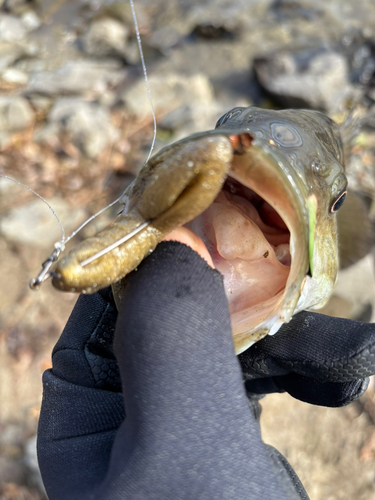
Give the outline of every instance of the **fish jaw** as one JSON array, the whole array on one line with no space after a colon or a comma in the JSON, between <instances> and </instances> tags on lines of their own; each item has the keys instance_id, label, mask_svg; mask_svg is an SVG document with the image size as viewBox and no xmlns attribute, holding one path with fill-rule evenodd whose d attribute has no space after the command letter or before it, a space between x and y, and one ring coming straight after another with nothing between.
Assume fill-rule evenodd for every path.
<instances>
[{"instance_id":1,"label":"fish jaw","mask_svg":"<svg viewBox=\"0 0 375 500\"><path fill-rule=\"evenodd\" d=\"M219 133L246 134L253 137L253 142L246 154L260 159L260 163L271 168L274 173L278 172L284 174L280 182L291 188L289 201L294 208L294 220L280 210L272 200L272 193L267 194L262 192L261 169L259 169L259 186L253 186L254 191L259 193L282 217L290 232L290 249L292 265L282 298L278 303L278 309L269 315L254 328L244 329L233 326L236 352L241 352L268 333L273 334L296 313L305 309L318 309L326 303L332 293L338 272L338 260L336 214L333 205L345 192L347 184L343 163L343 148L338 126L331 119L319 112L308 110L288 110L276 111L251 108L235 108L222 117L217 123L215 131ZM236 169L236 156L229 174ZM239 176L238 181L243 182Z\"/></svg>"},{"instance_id":2,"label":"fish jaw","mask_svg":"<svg viewBox=\"0 0 375 500\"><path fill-rule=\"evenodd\" d=\"M239 311L231 314L234 346L237 354L242 352L255 342L266 335L276 333L282 324L289 321L299 299L305 277L309 267L308 234L308 216L306 207L298 193L304 188L299 178L285 159L276 157L274 152L267 145L248 134L235 134L231 131L226 132L216 130L185 139L181 143L192 148L198 139L198 144L219 137L231 142L233 149L233 153L228 165L227 176L231 179L238 182L261 196L281 216L289 231L290 235L291 265L286 283L275 297L258 306L256 313L249 322L245 312ZM121 303L122 289L126 284L121 282L113 286L117 304ZM140 187L135 186L128 194L130 198L138 196ZM151 189L148 190L144 203L153 198ZM186 225L200 236L199 231L195 231L194 224L195 217L194 221ZM168 148L161 152L163 158L168 158ZM142 203L138 199L134 207L142 207ZM211 209L202 205L201 212ZM160 224L154 224L155 228L161 229ZM180 220L173 223L177 225L182 224ZM196 204L193 197L190 204ZM157 195L161 196L159 186ZM242 154L235 154L240 150ZM170 221L171 215L166 218ZM148 174L143 177L148 179ZM253 290L253 295L258 292Z\"/></svg>"},{"instance_id":3,"label":"fish jaw","mask_svg":"<svg viewBox=\"0 0 375 500\"><path fill-rule=\"evenodd\" d=\"M290 245L291 263L289 275L284 289L273 300L259 306L255 316L249 320L245 313L231 313L233 339L236 353L239 354L268 334L273 335L298 312L305 309L319 309L325 305L332 293L337 276L338 262L336 216L329 211L331 195L327 188L321 189L321 179L314 177L311 172L310 163L296 164L290 160L290 153L285 148L277 147L272 141L257 138L248 128L242 130L230 128L227 130L217 129L206 134L225 133L230 138L235 150L238 143L243 145L234 155L228 176L257 193L276 210L286 225L290 233ZM341 186L346 182L342 166L333 160L331 184Z\"/></svg>"},{"instance_id":4,"label":"fish jaw","mask_svg":"<svg viewBox=\"0 0 375 500\"><path fill-rule=\"evenodd\" d=\"M305 283L309 267L309 246L308 213L306 204L304 200L307 190L300 178L284 158L277 154L265 144L255 139L242 155L234 156L229 176L255 192L259 195L276 210L289 230L291 263L288 277L284 289L277 294L274 298L260 305L251 320L246 319L246 312L232 314L232 330L235 350L238 355L266 335L276 333L283 324L289 322L294 313Z\"/></svg>"},{"instance_id":5,"label":"fish jaw","mask_svg":"<svg viewBox=\"0 0 375 500\"><path fill-rule=\"evenodd\" d=\"M337 278L339 265L338 250L337 219L318 203L316 210L316 220L314 234L313 254L309 256L312 263L312 269L306 279L302 293L296 308L295 313L307 309L318 310L325 306L332 294Z\"/></svg>"}]
</instances>

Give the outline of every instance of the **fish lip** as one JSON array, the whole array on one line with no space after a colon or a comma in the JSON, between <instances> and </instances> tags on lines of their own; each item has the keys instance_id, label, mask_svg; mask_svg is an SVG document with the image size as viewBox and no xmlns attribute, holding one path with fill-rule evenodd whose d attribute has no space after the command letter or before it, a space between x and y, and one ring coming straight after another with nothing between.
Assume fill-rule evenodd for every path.
<instances>
[{"instance_id":1,"label":"fish lip","mask_svg":"<svg viewBox=\"0 0 375 500\"><path fill-rule=\"evenodd\" d=\"M228 175L253 190L268 202L280 215L288 227L290 234L290 251L292 259L290 270L282 300L277 309L277 313L273 312L260 324L253 330L246 332L239 332L233 331L236 354L248 348L254 342L246 340L246 334L250 333L253 339L255 333L260 338L267 333L276 333L283 323L289 322L296 309L297 304L301 296L309 269L309 222L307 202L307 195L308 189L286 156L282 154L282 149L275 145L270 144L265 140L258 138L245 127L241 129L216 129L208 133L199 134L199 136L215 135L219 134L228 137L232 145L234 154L231 169ZM249 184L241 173L239 168L235 168L236 159L245 158L249 154L265 165L284 185L293 214L286 214L283 206L275 206L274 200L259 189L254 189L253 185ZM242 339L236 342L236 332Z\"/></svg>"},{"instance_id":2,"label":"fish lip","mask_svg":"<svg viewBox=\"0 0 375 500\"><path fill-rule=\"evenodd\" d=\"M255 137L248 152L255 154L265 162L278 176L280 173L285 184L288 195L288 202L292 204L295 217L294 222L285 213L284 207L276 205L272 197L268 198L261 190L254 189L260 195L277 211L289 229L290 235L290 249L292 260L290 275L287 281L282 307L283 313L279 318L286 322L290 320L301 293L301 286L304 279L309 270L309 250L308 246L309 240L309 235L308 233L309 225L307 201L307 187L303 183L296 170L292 168L291 163L282 155L277 147L270 145L265 141ZM235 179L246 184L239 175ZM300 272L295 272L297 261ZM234 175L231 169L230 176ZM301 232L301 225L304 229ZM245 132L249 135L249 130Z\"/></svg>"}]
</instances>

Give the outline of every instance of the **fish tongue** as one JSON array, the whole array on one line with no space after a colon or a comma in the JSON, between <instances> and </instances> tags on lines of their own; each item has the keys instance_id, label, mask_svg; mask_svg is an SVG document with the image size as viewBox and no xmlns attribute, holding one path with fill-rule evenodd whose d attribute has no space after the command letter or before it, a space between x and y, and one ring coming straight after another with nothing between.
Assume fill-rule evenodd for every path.
<instances>
[{"instance_id":1,"label":"fish tongue","mask_svg":"<svg viewBox=\"0 0 375 500\"><path fill-rule=\"evenodd\" d=\"M215 201L206 211L203 216L208 238L215 247L217 252L224 260L230 260L239 259L251 261L263 259L264 254L272 252L272 247L265 237L260 227L262 223L257 210L250 201L242 197L225 192L221 192L218 196Z\"/></svg>"},{"instance_id":2,"label":"fish tongue","mask_svg":"<svg viewBox=\"0 0 375 500\"><path fill-rule=\"evenodd\" d=\"M289 272L289 267L280 263L273 247L267 240L256 222L260 219L257 211L250 201L242 198L240 203L236 196L221 193L214 202L203 214L205 243L211 252L215 266L223 276L231 313L242 311L250 308L273 297L284 288Z\"/></svg>"},{"instance_id":3,"label":"fish tongue","mask_svg":"<svg viewBox=\"0 0 375 500\"><path fill-rule=\"evenodd\" d=\"M241 259L246 260L256 260L264 258L263 256L267 251L270 252L272 248L265 238L262 232L255 222L237 206L229 203L214 203L208 210L208 215L211 219L212 228L215 234L217 250L220 256L227 260Z\"/></svg>"}]
</instances>

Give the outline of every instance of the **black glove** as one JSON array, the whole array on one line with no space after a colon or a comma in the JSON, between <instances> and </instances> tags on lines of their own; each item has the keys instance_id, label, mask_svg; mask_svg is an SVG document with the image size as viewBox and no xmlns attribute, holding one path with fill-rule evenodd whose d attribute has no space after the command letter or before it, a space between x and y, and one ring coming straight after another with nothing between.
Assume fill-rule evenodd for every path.
<instances>
[{"instance_id":1,"label":"black glove","mask_svg":"<svg viewBox=\"0 0 375 500\"><path fill-rule=\"evenodd\" d=\"M53 353L53 368L44 374L44 395L38 435L38 454L42 475L50 500L98 499L105 500L246 499L289 500L307 497L297 477L284 458L260 440L257 397L250 397L250 407L243 388L242 373L232 345L229 312L220 274L212 269L191 249L178 243L163 243L129 276L125 300L119 313L112 351L114 328L117 315L109 289L92 296L81 296ZM240 356L250 393L287 390L301 399L335 406L353 400L363 392L365 384L352 369L354 363L361 367L360 378L375 372L370 352L375 340L374 326L306 313L302 313L274 337L264 339ZM330 376L330 359L333 373L347 374L345 379ZM288 351L289 335L294 348ZM122 395L118 367L122 382Z\"/></svg>"},{"instance_id":2,"label":"black glove","mask_svg":"<svg viewBox=\"0 0 375 500\"><path fill-rule=\"evenodd\" d=\"M330 317L310 312L301 312L288 324L283 326L276 335L266 337L239 356L246 382L246 387L249 394L261 394L285 391L299 400L316 405L335 407L344 406L359 398L367 389L369 376L375 373L375 325L366 323Z\"/></svg>"}]
</instances>

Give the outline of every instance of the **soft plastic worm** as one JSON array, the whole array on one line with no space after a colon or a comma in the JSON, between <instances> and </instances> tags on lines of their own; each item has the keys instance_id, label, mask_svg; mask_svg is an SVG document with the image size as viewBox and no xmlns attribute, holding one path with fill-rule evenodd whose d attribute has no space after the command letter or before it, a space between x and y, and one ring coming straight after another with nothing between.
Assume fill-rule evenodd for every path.
<instances>
[{"instance_id":1,"label":"soft plastic worm","mask_svg":"<svg viewBox=\"0 0 375 500\"><path fill-rule=\"evenodd\" d=\"M230 141L224 134L181 142L166 148L156 155L144 166L135 182L125 194L130 198L132 207L129 212L120 214L115 222L94 236L82 242L59 261L54 269L53 285L60 290L87 293L92 293L118 281L136 268L139 264L169 232L193 219L201 213L214 201L224 182L230 167L233 153ZM150 224L130 239L104 255L85 265L82 262L119 240L143 223L150 220Z\"/></svg>"}]
</instances>

